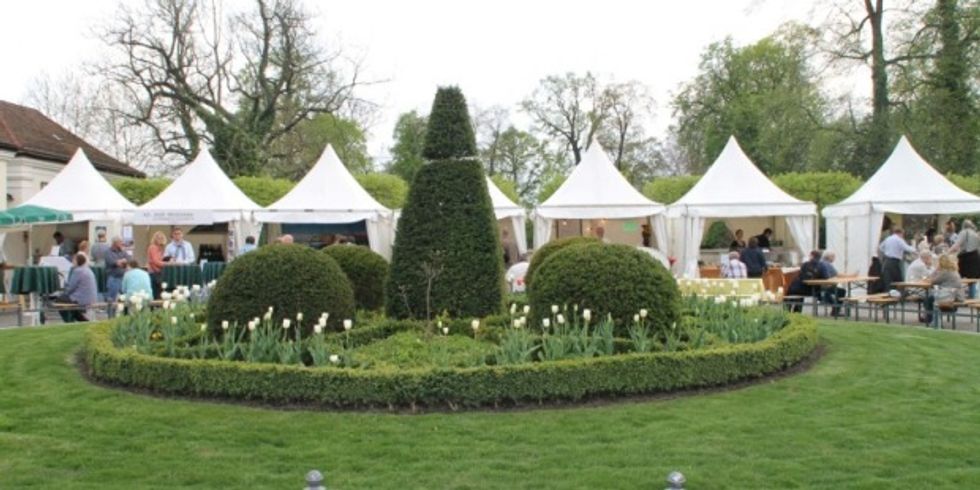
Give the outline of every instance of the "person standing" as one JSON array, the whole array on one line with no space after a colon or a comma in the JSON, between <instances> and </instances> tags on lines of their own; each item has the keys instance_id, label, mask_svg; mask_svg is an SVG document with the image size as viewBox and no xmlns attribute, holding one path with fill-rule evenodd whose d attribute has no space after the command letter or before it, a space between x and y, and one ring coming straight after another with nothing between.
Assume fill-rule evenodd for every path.
<instances>
[{"instance_id":1,"label":"person standing","mask_svg":"<svg viewBox=\"0 0 980 490\"><path fill-rule=\"evenodd\" d=\"M509 229L503 228L500 230L501 236L501 243L503 251L504 262L506 267L509 267L520 260L520 258L516 242L510 237Z\"/></svg>"},{"instance_id":2,"label":"person standing","mask_svg":"<svg viewBox=\"0 0 980 490\"><path fill-rule=\"evenodd\" d=\"M747 274L749 278L761 278L765 272L767 266L765 257L762 251L757 237L749 238L748 247L742 250L740 256L740 260L745 266L747 270Z\"/></svg>"},{"instance_id":3,"label":"person standing","mask_svg":"<svg viewBox=\"0 0 980 490\"><path fill-rule=\"evenodd\" d=\"M741 252L742 249L746 248L746 243L743 237L744 233L742 229L736 229L734 239L731 243L729 249L730 251Z\"/></svg>"},{"instance_id":4,"label":"person standing","mask_svg":"<svg viewBox=\"0 0 980 490\"><path fill-rule=\"evenodd\" d=\"M122 280L125 273L129 260L129 254L124 250L123 241L120 237L113 237L110 248L107 253L105 258L106 262L106 299L110 306L108 309L108 314L110 318L115 316L115 309L112 304L115 303L122 290Z\"/></svg>"},{"instance_id":5,"label":"person standing","mask_svg":"<svg viewBox=\"0 0 980 490\"><path fill-rule=\"evenodd\" d=\"M65 323L88 321L86 313L90 305L97 301L97 289L96 280L93 272L88 265L87 256L77 253L74 257L74 266L59 300L64 302L78 305L79 309L64 310L58 311Z\"/></svg>"},{"instance_id":6,"label":"person standing","mask_svg":"<svg viewBox=\"0 0 980 490\"><path fill-rule=\"evenodd\" d=\"M191 264L195 262L195 256L193 246L188 242L183 239L183 232L181 228L174 228L172 232L172 241L166 246L164 256L170 258L170 260L177 264Z\"/></svg>"},{"instance_id":7,"label":"person standing","mask_svg":"<svg viewBox=\"0 0 980 490\"><path fill-rule=\"evenodd\" d=\"M765 228L763 233L755 237L758 243L758 247L762 249L770 249L771 245L770 240L773 234L772 228Z\"/></svg>"},{"instance_id":8,"label":"person standing","mask_svg":"<svg viewBox=\"0 0 980 490\"><path fill-rule=\"evenodd\" d=\"M243 255L249 252L253 251L257 248L256 244L256 240L254 236L247 236L244 244L241 248L239 252L239 256Z\"/></svg>"},{"instance_id":9,"label":"person standing","mask_svg":"<svg viewBox=\"0 0 980 490\"><path fill-rule=\"evenodd\" d=\"M76 251L75 243L71 239L65 238L60 231L56 231L53 235L53 239L58 246L58 255L71 259L74 255Z\"/></svg>"},{"instance_id":10,"label":"person standing","mask_svg":"<svg viewBox=\"0 0 980 490\"><path fill-rule=\"evenodd\" d=\"M105 266L105 256L111 245L107 242L106 231L100 228L97 233L97 240L91 247L90 262L95 265L100 266Z\"/></svg>"},{"instance_id":11,"label":"person standing","mask_svg":"<svg viewBox=\"0 0 980 490\"><path fill-rule=\"evenodd\" d=\"M977 232L976 226L971 220L967 219L962 222L961 229L957 237L957 241L950 247L949 252L957 254L959 273L962 278L972 279L976 279L980 278L980 236ZM976 283L971 283L969 287L969 297L974 299L976 291Z\"/></svg>"},{"instance_id":12,"label":"person standing","mask_svg":"<svg viewBox=\"0 0 980 490\"><path fill-rule=\"evenodd\" d=\"M885 292L890 292L892 282L899 282L903 280L902 265L905 253L916 253L916 249L905 242L904 232L900 227L896 227L890 236L885 239L879 246L879 250L882 254L884 258L882 266L882 271L881 282Z\"/></svg>"},{"instance_id":13,"label":"person standing","mask_svg":"<svg viewBox=\"0 0 980 490\"><path fill-rule=\"evenodd\" d=\"M946 245L950 247L957 242L958 236L956 228L956 223L950 218L945 224L945 228L943 236Z\"/></svg>"},{"instance_id":14,"label":"person standing","mask_svg":"<svg viewBox=\"0 0 980 490\"><path fill-rule=\"evenodd\" d=\"M728 262L722 266L722 275L724 278L735 279L743 279L748 277L747 268L745 264L739 259L740 255L738 251L732 250L728 255Z\"/></svg>"},{"instance_id":15,"label":"person standing","mask_svg":"<svg viewBox=\"0 0 980 490\"><path fill-rule=\"evenodd\" d=\"M147 250L147 268L151 281L153 296L154 299L159 299L161 291L161 277L163 268L165 264L164 255L165 255L166 237L162 232L158 231L153 234Z\"/></svg>"}]
</instances>

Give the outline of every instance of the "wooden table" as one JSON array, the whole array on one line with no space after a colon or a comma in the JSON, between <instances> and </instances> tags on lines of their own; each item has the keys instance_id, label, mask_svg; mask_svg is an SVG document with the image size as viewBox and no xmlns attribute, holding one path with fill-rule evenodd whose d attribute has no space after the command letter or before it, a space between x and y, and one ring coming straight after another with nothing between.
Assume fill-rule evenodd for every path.
<instances>
[{"instance_id":1,"label":"wooden table","mask_svg":"<svg viewBox=\"0 0 980 490\"><path fill-rule=\"evenodd\" d=\"M846 293L845 298L851 297L852 289L855 284L865 284L878 280L880 278L873 276L834 276L836 277L825 279L814 279L802 281L807 285L815 287L814 292L814 315L816 316L818 311L819 297L820 290L825 287L836 287L841 285L845 286Z\"/></svg>"}]
</instances>

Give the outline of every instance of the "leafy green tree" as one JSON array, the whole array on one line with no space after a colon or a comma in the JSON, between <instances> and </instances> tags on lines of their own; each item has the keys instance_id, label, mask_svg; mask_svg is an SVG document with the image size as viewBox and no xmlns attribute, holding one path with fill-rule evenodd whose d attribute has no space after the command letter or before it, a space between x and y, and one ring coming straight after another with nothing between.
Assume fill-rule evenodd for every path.
<instances>
[{"instance_id":1,"label":"leafy green tree","mask_svg":"<svg viewBox=\"0 0 980 490\"><path fill-rule=\"evenodd\" d=\"M537 194L537 203L543 203L555 193L567 179L567 176L562 174L553 174L542 180L542 181Z\"/></svg>"},{"instance_id":2,"label":"leafy green tree","mask_svg":"<svg viewBox=\"0 0 980 490\"><path fill-rule=\"evenodd\" d=\"M111 183L115 189L127 199L137 205L142 205L155 197L170 185L171 179L161 178L140 179L127 177L112 180Z\"/></svg>"},{"instance_id":3,"label":"leafy green tree","mask_svg":"<svg viewBox=\"0 0 980 490\"><path fill-rule=\"evenodd\" d=\"M692 188L699 180L701 176L682 175L684 176L664 177L659 177L645 184L642 189L642 193L650 199L663 204L670 204L678 200Z\"/></svg>"},{"instance_id":4,"label":"leafy green tree","mask_svg":"<svg viewBox=\"0 0 980 490\"><path fill-rule=\"evenodd\" d=\"M500 191L507 197L515 203L521 204L521 200L516 188L516 184L502 175L492 175L490 178Z\"/></svg>"},{"instance_id":5,"label":"leafy green tree","mask_svg":"<svg viewBox=\"0 0 980 490\"><path fill-rule=\"evenodd\" d=\"M401 209L404 205L408 192L409 187L405 180L396 175L381 173L370 173L355 176L359 184L373 197L382 205L391 209Z\"/></svg>"},{"instance_id":6,"label":"leafy green tree","mask_svg":"<svg viewBox=\"0 0 980 490\"><path fill-rule=\"evenodd\" d=\"M797 199L813 202L821 209L826 206L837 203L850 196L863 184L862 180L849 173L838 171L833 172L815 172L789 173L772 176L772 181L783 190Z\"/></svg>"},{"instance_id":7,"label":"leafy green tree","mask_svg":"<svg viewBox=\"0 0 980 490\"><path fill-rule=\"evenodd\" d=\"M233 179L233 181L242 191L247 196L260 206L267 206L275 202L284 196L295 186L295 182L291 180L267 177L244 176L240 176Z\"/></svg>"},{"instance_id":8,"label":"leafy green tree","mask_svg":"<svg viewBox=\"0 0 980 490\"><path fill-rule=\"evenodd\" d=\"M275 144L268 164L265 169L269 175L299 180L315 164L328 144L332 145L339 158L353 174L368 173L374 166L368 153L366 136L364 130L356 121L331 114L320 114L310 119L302 121L288 134L279 139Z\"/></svg>"},{"instance_id":9,"label":"leafy green tree","mask_svg":"<svg viewBox=\"0 0 980 490\"><path fill-rule=\"evenodd\" d=\"M684 84L672 102L678 122L674 128L678 143L694 165L693 172L702 173L719 154L730 136L734 134L746 152L763 171L771 173L805 169L810 163L809 152L815 135L821 131L827 103L820 91L816 77L808 63L810 55L808 48L812 32L803 27L790 25L771 36L745 47L736 47L730 39L710 45L702 55L699 73L694 80Z\"/></svg>"},{"instance_id":10,"label":"leafy green tree","mask_svg":"<svg viewBox=\"0 0 980 490\"><path fill-rule=\"evenodd\" d=\"M400 115L393 131L394 144L390 151L392 159L389 164L387 171L400 177L408 182L412 182L417 171L425 163L422 155L426 132L427 116L419 115L415 110Z\"/></svg>"},{"instance_id":11,"label":"leafy green tree","mask_svg":"<svg viewBox=\"0 0 980 490\"><path fill-rule=\"evenodd\" d=\"M417 171L399 222L386 291L386 312L391 317L429 319L443 311L455 317L481 317L501 311L503 304L503 255L492 205L481 164L476 159L476 144L465 100L458 88L439 88L433 103L423 154L432 159Z\"/></svg>"}]
</instances>

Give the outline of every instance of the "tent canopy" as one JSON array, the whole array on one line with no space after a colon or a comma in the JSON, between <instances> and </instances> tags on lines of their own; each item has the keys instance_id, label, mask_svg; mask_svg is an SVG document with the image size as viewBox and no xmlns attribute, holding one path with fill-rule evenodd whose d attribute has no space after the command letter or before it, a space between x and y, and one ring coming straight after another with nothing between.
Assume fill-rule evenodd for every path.
<instances>
[{"instance_id":1,"label":"tent canopy","mask_svg":"<svg viewBox=\"0 0 980 490\"><path fill-rule=\"evenodd\" d=\"M20 206L0 212L0 225L5 226L15 226L35 224L65 222L69 222L74 219L73 215L68 212L29 204L25 204Z\"/></svg>"},{"instance_id":2,"label":"tent canopy","mask_svg":"<svg viewBox=\"0 0 980 490\"><path fill-rule=\"evenodd\" d=\"M731 136L722 152L697 184L682 197L668 207L668 216L673 217L688 214L696 214L703 217L724 217L729 218L767 216L816 216L816 207L813 203L802 201L791 196L777 186L765 176L743 151L735 138Z\"/></svg>"},{"instance_id":3,"label":"tent canopy","mask_svg":"<svg viewBox=\"0 0 980 490\"><path fill-rule=\"evenodd\" d=\"M64 168L39 192L26 201L25 205L29 205L68 211L73 215L73 219L79 221L102 220L113 220L121 218L122 213L133 211L136 207L118 192L94 167L80 147Z\"/></svg>"},{"instance_id":4,"label":"tent canopy","mask_svg":"<svg viewBox=\"0 0 980 490\"><path fill-rule=\"evenodd\" d=\"M935 214L951 214L980 213L980 198L958 188L937 171L916 152L904 135L887 160L864 185L844 201L824 209L823 214L827 219L827 248L838 252L839 270L851 273L863 273L868 269L871 257L876 256L885 213L930 215Z\"/></svg>"},{"instance_id":5,"label":"tent canopy","mask_svg":"<svg viewBox=\"0 0 980 490\"><path fill-rule=\"evenodd\" d=\"M138 208L133 220L135 224L208 224L249 219L252 212L261 209L236 186L220 168L207 150L203 150L185 169L183 173L155 198Z\"/></svg>"},{"instance_id":6,"label":"tent canopy","mask_svg":"<svg viewBox=\"0 0 980 490\"><path fill-rule=\"evenodd\" d=\"M488 189L492 202L496 217L499 220L507 217L524 216L525 212L524 208L510 200L495 184L489 177L486 178Z\"/></svg>"},{"instance_id":7,"label":"tent canopy","mask_svg":"<svg viewBox=\"0 0 980 490\"><path fill-rule=\"evenodd\" d=\"M673 233L671 251L679 259L676 266L679 274L689 277L697 277L701 243L708 218L720 218L777 217L784 219L802 257L816 244L816 218L817 212L815 204L799 200L786 193L769 180L747 156L732 135L716 160L696 185L680 199L669 206L667 213Z\"/></svg>"},{"instance_id":8,"label":"tent canopy","mask_svg":"<svg viewBox=\"0 0 980 490\"><path fill-rule=\"evenodd\" d=\"M264 222L291 223L347 223L376 218L380 215L389 216L392 211L382 205L367 192L350 173L341 161L332 146L328 144L318 161L296 186L287 194L261 212L256 213L258 220Z\"/></svg>"},{"instance_id":9,"label":"tent canopy","mask_svg":"<svg viewBox=\"0 0 980 490\"><path fill-rule=\"evenodd\" d=\"M853 194L839 203L825 208L822 213L826 217L835 217L865 215L871 212L890 212L902 214L959 214L980 212L980 198L961 189L952 183L936 170L917 153L906 137L902 136L892 153L883 165Z\"/></svg>"},{"instance_id":10,"label":"tent canopy","mask_svg":"<svg viewBox=\"0 0 980 490\"><path fill-rule=\"evenodd\" d=\"M658 214L664 211L664 206L645 197L638 191L620 174L598 143L593 142L583 155L582 159L559 189L543 203L535 208L535 216L550 219L615 219L643 217Z\"/></svg>"}]
</instances>

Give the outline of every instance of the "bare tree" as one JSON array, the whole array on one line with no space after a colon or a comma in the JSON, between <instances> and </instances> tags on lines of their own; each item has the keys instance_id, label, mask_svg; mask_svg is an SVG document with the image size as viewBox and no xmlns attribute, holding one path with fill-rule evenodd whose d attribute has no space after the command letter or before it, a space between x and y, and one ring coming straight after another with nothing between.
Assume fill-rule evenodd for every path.
<instances>
[{"instance_id":1,"label":"bare tree","mask_svg":"<svg viewBox=\"0 0 980 490\"><path fill-rule=\"evenodd\" d=\"M521 102L521 109L531 117L536 129L552 137L560 139L569 149L576 165L580 162L583 150L587 149L608 116L610 102L596 77L591 72L581 76L571 73L560 76L550 76L542 80L531 96Z\"/></svg>"},{"instance_id":2,"label":"bare tree","mask_svg":"<svg viewBox=\"0 0 980 490\"><path fill-rule=\"evenodd\" d=\"M488 174L493 175L497 174L500 161L500 138L509 125L509 111L504 107L495 105L487 108L481 108L474 106L470 112L474 115L473 119L480 155Z\"/></svg>"},{"instance_id":3,"label":"bare tree","mask_svg":"<svg viewBox=\"0 0 980 490\"><path fill-rule=\"evenodd\" d=\"M345 57L341 49L326 50L310 26L311 17L296 0L256 0L253 11L226 16L217 5L203 0L149 0L139 9L121 6L117 20L105 27L101 37L117 55L100 66L103 72L128 95L129 108L123 113L127 118L150 129L161 152L189 160L205 145L211 145L218 160L230 175L257 173L274 156L269 154L274 142L316 114L339 114L369 104L355 95L355 89L364 83L359 79L359 62Z\"/></svg>"},{"instance_id":4,"label":"bare tree","mask_svg":"<svg viewBox=\"0 0 980 490\"><path fill-rule=\"evenodd\" d=\"M617 168L621 171L627 170L636 163L630 161L631 154L645 145L646 140L644 122L652 116L654 108L654 102L646 86L636 80L627 82L610 84L604 91L608 104L608 118L600 135L600 141L606 150L611 152L612 159Z\"/></svg>"}]
</instances>

